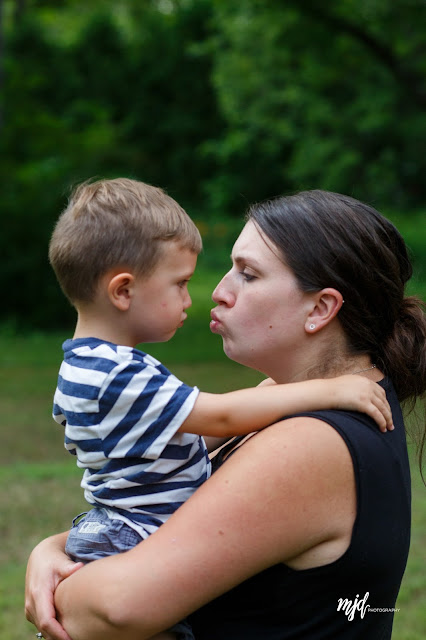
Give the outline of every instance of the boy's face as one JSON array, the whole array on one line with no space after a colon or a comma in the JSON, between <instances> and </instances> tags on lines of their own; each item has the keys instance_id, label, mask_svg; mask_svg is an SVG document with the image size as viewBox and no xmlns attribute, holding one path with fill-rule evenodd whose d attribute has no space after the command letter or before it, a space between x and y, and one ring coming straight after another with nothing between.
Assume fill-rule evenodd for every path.
<instances>
[{"instance_id":1,"label":"boy's face","mask_svg":"<svg viewBox=\"0 0 426 640\"><path fill-rule=\"evenodd\" d=\"M136 280L134 294L129 317L132 332L135 336L136 344L142 342L163 342L169 340L182 325L188 315L184 312L192 303L187 287L188 283L194 272L197 260L197 254L183 247L176 241L164 242L163 254L152 274L147 277L141 277Z\"/></svg>"}]
</instances>

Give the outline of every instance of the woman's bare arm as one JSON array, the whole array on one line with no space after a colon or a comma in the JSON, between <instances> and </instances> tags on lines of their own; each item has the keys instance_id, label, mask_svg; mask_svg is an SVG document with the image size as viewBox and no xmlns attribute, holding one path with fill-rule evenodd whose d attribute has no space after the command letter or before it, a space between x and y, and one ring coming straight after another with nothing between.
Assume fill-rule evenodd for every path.
<instances>
[{"instance_id":1,"label":"woman's bare arm","mask_svg":"<svg viewBox=\"0 0 426 640\"><path fill-rule=\"evenodd\" d=\"M272 426L251 438L156 533L129 552L91 563L60 584L56 596L60 620L73 640L142 640L170 626L207 602L269 566L282 562L297 567L325 564L339 557L349 545L356 507L352 461L345 444L336 431L324 423L310 418L295 418Z\"/></svg>"}]
</instances>

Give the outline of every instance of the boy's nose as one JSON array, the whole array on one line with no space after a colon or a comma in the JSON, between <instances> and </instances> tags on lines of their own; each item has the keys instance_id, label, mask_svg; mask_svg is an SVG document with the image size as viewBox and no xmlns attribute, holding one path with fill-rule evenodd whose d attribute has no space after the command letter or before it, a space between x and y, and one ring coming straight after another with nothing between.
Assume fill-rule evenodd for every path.
<instances>
[{"instance_id":1,"label":"boy's nose","mask_svg":"<svg viewBox=\"0 0 426 640\"><path fill-rule=\"evenodd\" d=\"M184 309L186 309L192 306L192 300L189 293L187 291L184 301Z\"/></svg>"}]
</instances>

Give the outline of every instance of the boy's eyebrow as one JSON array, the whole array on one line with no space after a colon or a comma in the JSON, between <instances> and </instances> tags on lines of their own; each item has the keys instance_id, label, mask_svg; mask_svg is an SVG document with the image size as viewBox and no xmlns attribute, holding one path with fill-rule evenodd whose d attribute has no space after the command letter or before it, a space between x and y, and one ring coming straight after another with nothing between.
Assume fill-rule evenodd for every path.
<instances>
[{"instance_id":1,"label":"boy's eyebrow","mask_svg":"<svg viewBox=\"0 0 426 640\"><path fill-rule=\"evenodd\" d=\"M191 270L191 271L184 272L178 275L183 280L189 280L194 274L195 270Z\"/></svg>"}]
</instances>

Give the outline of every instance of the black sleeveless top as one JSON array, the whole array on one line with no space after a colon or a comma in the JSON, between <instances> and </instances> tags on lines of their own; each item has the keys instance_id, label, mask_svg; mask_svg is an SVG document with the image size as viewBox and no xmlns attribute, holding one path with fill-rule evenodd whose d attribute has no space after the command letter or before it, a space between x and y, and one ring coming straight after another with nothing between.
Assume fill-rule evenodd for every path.
<instances>
[{"instance_id":1,"label":"black sleeveless top","mask_svg":"<svg viewBox=\"0 0 426 640\"><path fill-rule=\"evenodd\" d=\"M322 419L339 432L349 449L354 467L357 496L357 514L349 548L338 560L327 565L305 570L294 570L283 564L274 565L241 584L205 606L189 617L197 640L239 640L330 639L379 640L391 638L393 611L407 559L410 539L411 503L410 475L403 420L400 407L391 382L387 378L380 383L385 389L391 405L395 430L382 435L375 423L365 414L330 410L298 414Z\"/></svg>"}]
</instances>

